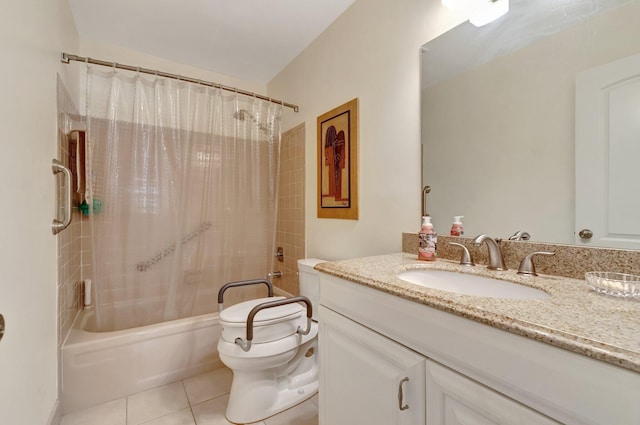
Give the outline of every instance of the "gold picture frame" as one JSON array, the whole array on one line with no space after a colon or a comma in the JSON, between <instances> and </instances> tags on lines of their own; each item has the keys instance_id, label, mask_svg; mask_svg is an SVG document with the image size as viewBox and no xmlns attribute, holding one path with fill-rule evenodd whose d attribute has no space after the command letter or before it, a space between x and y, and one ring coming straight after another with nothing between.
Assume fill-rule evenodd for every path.
<instances>
[{"instance_id":1,"label":"gold picture frame","mask_svg":"<svg viewBox=\"0 0 640 425\"><path fill-rule=\"evenodd\" d=\"M318 157L318 197L317 212L318 218L358 219L358 97L321 115L317 119Z\"/></svg>"}]
</instances>

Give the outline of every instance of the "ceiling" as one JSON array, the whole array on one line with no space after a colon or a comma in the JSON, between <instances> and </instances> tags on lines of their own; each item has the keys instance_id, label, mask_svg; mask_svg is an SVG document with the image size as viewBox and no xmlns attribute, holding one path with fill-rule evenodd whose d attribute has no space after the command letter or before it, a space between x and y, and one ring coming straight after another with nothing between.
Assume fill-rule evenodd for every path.
<instances>
[{"instance_id":1,"label":"ceiling","mask_svg":"<svg viewBox=\"0 0 640 425\"><path fill-rule=\"evenodd\" d=\"M583 22L629 1L630 0L594 0L586 1L564 0L537 0L533 1L511 0L509 12L503 17L489 25L478 27L466 22L426 43L422 48L422 89L460 74L465 71L522 48L540 39L549 37L569 27ZM457 52L453 56L450 52Z\"/></svg>"},{"instance_id":2,"label":"ceiling","mask_svg":"<svg viewBox=\"0 0 640 425\"><path fill-rule=\"evenodd\" d=\"M80 38L98 43L114 45L201 68L240 79L262 83L267 83L274 77L355 1L353 0L110 0L69 0ZM106 60L111 58L96 58Z\"/></svg>"}]
</instances>

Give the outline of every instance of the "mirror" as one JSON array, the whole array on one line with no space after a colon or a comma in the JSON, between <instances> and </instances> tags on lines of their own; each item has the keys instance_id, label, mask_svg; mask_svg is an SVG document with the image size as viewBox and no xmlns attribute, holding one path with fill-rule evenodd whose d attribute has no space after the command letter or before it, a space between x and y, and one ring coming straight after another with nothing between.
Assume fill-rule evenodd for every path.
<instances>
[{"instance_id":1,"label":"mirror","mask_svg":"<svg viewBox=\"0 0 640 425\"><path fill-rule=\"evenodd\" d=\"M585 71L640 52L640 0L512 0L509 13L486 26L476 27L466 22L428 42L422 47L422 166L423 184L432 187L426 198L426 209L439 233L448 234L454 216L462 215L466 236L485 233L497 238L508 238L517 231L527 231L533 241L572 244L577 240L576 215L575 116L576 76Z\"/></svg>"}]
</instances>

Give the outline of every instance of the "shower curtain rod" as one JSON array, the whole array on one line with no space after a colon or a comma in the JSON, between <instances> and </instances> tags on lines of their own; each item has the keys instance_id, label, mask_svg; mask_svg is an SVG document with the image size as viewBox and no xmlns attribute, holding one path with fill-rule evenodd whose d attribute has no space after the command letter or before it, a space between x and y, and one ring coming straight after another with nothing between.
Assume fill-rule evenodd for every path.
<instances>
[{"instance_id":1,"label":"shower curtain rod","mask_svg":"<svg viewBox=\"0 0 640 425\"><path fill-rule=\"evenodd\" d=\"M110 67L132 71L173 79L180 80L229 91L244 95L257 98L291 108L297 113L299 109L298 105L293 104L236 88L220 84L169 73L161 71L121 64L114 62L109 62L95 59L88 57L83 57L62 52L61 62L67 64L71 61L75 61Z\"/></svg>"}]
</instances>

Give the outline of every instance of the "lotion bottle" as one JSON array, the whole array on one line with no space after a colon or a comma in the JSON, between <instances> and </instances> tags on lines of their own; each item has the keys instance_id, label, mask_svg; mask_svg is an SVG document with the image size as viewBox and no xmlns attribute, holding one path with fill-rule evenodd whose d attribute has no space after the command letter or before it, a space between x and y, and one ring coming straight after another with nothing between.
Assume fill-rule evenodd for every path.
<instances>
[{"instance_id":1,"label":"lotion bottle","mask_svg":"<svg viewBox=\"0 0 640 425\"><path fill-rule=\"evenodd\" d=\"M465 217L463 216L454 216L454 218L450 233L451 236L463 236L464 234L463 223L462 225L461 219Z\"/></svg>"},{"instance_id":2,"label":"lotion bottle","mask_svg":"<svg viewBox=\"0 0 640 425\"><path fill-rule=\"evenodd\" d=\"M435 261L436 257L437 239L437 235L434 231L431 221L431 217L425 215L422 219L422 225L418 235L418 260Z\"/></svg>"}]
</instances>

